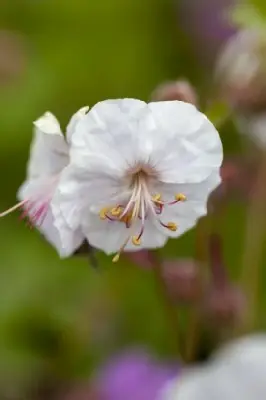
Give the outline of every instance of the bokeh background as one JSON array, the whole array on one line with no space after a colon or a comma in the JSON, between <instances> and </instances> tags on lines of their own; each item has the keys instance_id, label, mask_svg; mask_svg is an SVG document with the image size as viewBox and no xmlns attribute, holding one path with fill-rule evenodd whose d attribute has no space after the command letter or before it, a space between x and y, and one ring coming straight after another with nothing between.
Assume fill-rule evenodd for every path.
<instances>
[{"instance_id":1,"label":"bokeh background","mask_svg":"<svg viewBox=\"0 0 266 400\"><path fill-rule=\"evenodd\" d=\"M204 107L213 92L213 72L217 57L223 44L237 29L230 21L228 8L234 3L229 0L53 0L1 0L0 7L0 176L1 186L0 207L2 211L15 203L17 189L24 179L29 147L32 136L32 122L48 109L56 115L64 128L72 114L79 108L107 98L136 97L148 101L155 88L163 82L183 78L190 81L197 91ZM174 358L175 354L164 309L158 293L152 270L126 258L113 265L111 259L98 253L99 270L95 271L89 264L88 256L79 256L61 261L55 251L36 230L31 230L14 214L0 220L1 249L0 256L0 399L49 398L59 388L67 389L89 380L103 363L119 350L135 346L144 346L159 358ZM242 256L246 217L246 200L244 195L232 200L220 222L219 229L224 239L225 259L230 267L229 276L237 278ZM190 258L195 256L195 230L178 240L169 242L163 251L166 258ZM234 157L241 151L242 145L235 127L230 119L220 128L226 155ZM262 311L261 324L266 323L266 318Z\"/></svg>"}]
</instances>

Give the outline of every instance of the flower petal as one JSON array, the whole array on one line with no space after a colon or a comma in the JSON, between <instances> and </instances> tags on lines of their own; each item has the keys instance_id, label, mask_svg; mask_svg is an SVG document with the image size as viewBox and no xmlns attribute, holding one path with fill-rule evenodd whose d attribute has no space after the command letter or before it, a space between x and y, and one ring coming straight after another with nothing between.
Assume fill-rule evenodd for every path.
<instances>
[{"instance_id":1,"label":"flower petal","mask_svg":"<svg viewBox=\"0 0 266 400\"><path fill-rule=\"evenodd\" d=\"M79 124L79 128L72 137L72 142L71 161L77 165L92 170L95 168L90 161L93 157L103 163L102 171L108 170L108 164L114 171L124 171L134 165L137 159L139 147L138 134L138 128L141 115L146 113L147 108L147 104L139 100L131 99L124 99L120 100L107 100L96 104L82 120Z\"/></svg>"},{"instance_id":2,"label":"flower petal","mask_svg":"<svg viewBox=\"0 0 266 400\"><path fill-rule=\"evenodd\" d=\"M146 248L158 248L163 246L167 240L166 236L154 228L153 221L146 220L144 232L141 238L141 243L138 247L132 243L131 237L134 235L138 235L141 229L141 224L139 220L132 228L126 228L125 224L120 222L105 220L101 220L99 216L94 214L90 214L87 219L85 224L83 224L83 231L87 239L92 246L100 249L109 254L114 253L119 251L127 239L129 239L127 244L125 247L125 251L137 251Z\"/></svg>"},{"instance_id":3,"label":"flower petal","mask_svg":"<svg viewBox=\"0 0 266 400\"><path fill-rule=\"evenodd\" d=\"M56 118L51 113L47 112L34 123L35 127L33 140L31 146L29 163L28 164L28 175L30 179L43 178L57 174L68 164L68 147L65 141L63 134L61 133L60 126Z\"/></svg>"},{"instance_id":4,"label":"flower petal","mask_svg":"<svg viewBox=\"0 0 266 400\"><path fill-rule=\"evenodd\" d=\"M213 359L203 366L191 368L184 372L181 378L168 383L158 399L163 400L207 400L211 399L220 400L226 399L231 400L240 400L245 399L260 400L265 397L266 390L265 371L266 365L265 361L266 349L266 337L262 334L257 334L234 341L220 350Z\"/></svg>"},{"instance_id":5,"label":"flower petal","mask_svg":"<svg viewBox=\"0 0 266 400\"><path fill-rule=\"evenodd\" d=\"M80 121L87 113L89 109L88 105L80 109L74 114L70 120L68 125L66 129L66 138L68 143L71 143L71 139L74 132L77 126L77 125Z\"/></svg>"},{"instance_id":6,"label":"flower petal","mask_svg":"<svg viewBox=\"0 0 266 400\"><path fill-rule=\"evenodd\" d=\"M51 201L51 197L56 186L56 182L52 180L52 181L35 180L33 181L25 182L18 191L18 198L21 200L33 199L27 213L34 223L36 214L40 207L45 207L44 212L36 222L36 227L44 236L49 243L53 245L62 258L70 256L81 244L84 239L84 237L79 230L74 231L65 226L64 221L60 219L56 220L52 212ZM59 231L65 228L63 236Z\"/></svg>"},{"instance_id":7,"label":"flower petal","mask_svg":"<svg viewBox=\"0 0 266 400\"><path fill-rule=\"evenodd\" d=\"M147 113L147 120L143 127L146 132L143 140L152 142L153 146L150 156L150 161L158 172L161 180L170 183L180 183L199 182L203 180L211 173L213 168L220 167L222 160L223 154L221 141L218 133L215 128L205 115L198 111L193 105L179 101L167 101L163 102L150 103L148 106L151 112L150 116ZM152 125L151 120L153 120L153 129L149 129Z\"/></svg>"},{"instance_id":8,"label":"flower petal","mask_svg":"<svg viewBox=\"0 0 266 400\"><path fill-rule=\"evenodd\" d=\"M54 214L61 213L68 225L72 229L76 229L80 226L84 219L84 215L91 213L89 211L92 205L97 205L97 211L99 212L101 208L109 206L112 200L121 199L121 194L125 189L121 186L121 182L114 178L108 176L108 174L105 176L95 170L93 173L82 168L74 168L71 164L65 168L60 177L60 183L53 199Z\"/></svg>"},{"instance_id":9,"label":"flower petal","mask_svg":"<svg viewBox=\"0 0 266 400\"><path fill-rule=\"evenodd\" d=\"M171 202L176 194L182 193L186 196L186 200L170 205L165 205L162 212L160 219L163 223L173 222L177 224L178 229L175 231L168 230L157 223L157 228L171 237L178 237L196 225L197 220L201 217L207 214L207 201L210 194L219 184L222 181L218 170L212 173L209 177L202 182L198 183L184 184L177 185L169 184L164 184L157 188L157 192L162 194L163 200L167 202Z\"/></svg>"}]
</instances>

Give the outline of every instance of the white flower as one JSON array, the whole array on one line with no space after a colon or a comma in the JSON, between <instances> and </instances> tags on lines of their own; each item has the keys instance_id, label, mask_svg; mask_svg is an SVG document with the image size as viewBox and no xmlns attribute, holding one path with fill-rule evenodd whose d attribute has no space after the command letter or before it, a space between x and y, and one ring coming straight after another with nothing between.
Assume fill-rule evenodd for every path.
<instances>
[{"instance_id":1,"label":"white flower","mask_svg":"<svg viewBox=\"0 0 266 400\"><path fill-rule=\"evenodd\" d=\"M265 377L266 365L266 335L262 334L243 338L228 345L223 349L205 366L193 368L184 372L182 377L167 385L157 400L251 400L261 400L266 398L266 381Z\"/></svg>"},{"instance_id":2,"label":"white flower","mask_svg":"<svg viewBox=\"0 0 266 400\"><path fill-rule=\"evenodd\" d=\"M154 248L163 246L169 236L176 237L194 226L198 218L206 213L206 205L209 194L220 182L219 170L222 160L222 145L217 131L207 118L192 105L178 101L172 101L149 103L133 99L103 101L95 105L79 124L73 135L68 172L60 185L59 195L53 205L54 215L62 214L65 219L67 226L75 230L80 226L91 245L108 253L118 252L114 259L118 260L121 251L145 248ZM62 227L58 227L64 243L64 232Z\"/></svg>"},{"instance_id":3,"label":"white flower","mask_svg":"<svg viewBox=\"0 0 266 400\"><path fill-rule=\"evenodd\" d=\"M19 190L18 195L20 202L1 214L0 217L4 216L17 209L22 208L21 218L29 218L29 222L31 226L37 226L51 244L56 247L60 255L66 256L73 252L81 243L84 237L79 231L75 232L69 230L68 235L69 246L67 249L61 241L57 230L54 225L55 221L51 211L51 205L64 169L69 163L69 145L73 133L77 124L86 114L88 108L84 107L77 112L71 119L66 131L66 137L62 134L58 121L51 113L47 112L35 122L34 136L31 148L27 171L27 179ZM59 218L57 225L62 223ZM72 241L72 248L70 245Z\"/></svg>"}]
</instances>

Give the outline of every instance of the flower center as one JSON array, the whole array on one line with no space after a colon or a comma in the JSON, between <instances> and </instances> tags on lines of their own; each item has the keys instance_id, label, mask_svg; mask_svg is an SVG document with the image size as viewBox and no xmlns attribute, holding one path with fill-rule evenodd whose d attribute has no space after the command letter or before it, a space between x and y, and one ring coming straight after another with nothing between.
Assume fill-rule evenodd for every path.
<instances>
[{"instance_id":1,"label":"flower center","mask_svg":"<svg viewBox=\"0 0 266 400\"><path fill-rule=\"evenodd\" d=\"M99 215L101 219L116 222L124 223L127 229L133 228L137 221L141 222L140 231L136 234L132 234L132 230L118 252L113 259L114 263L118 261L121 253L131 239L133 245L137 246L141 245L141 238L143 235L145 227L145 222L149 216L154 218L166 229L172 231L176 231L178 227L176 223L172 222L164 223L161 221L159 216L161 215L165 206L170 206L182 201L186 201L186 197L183 193L175 194L172 201L164 201L161 193L150 194L148 183L150 177L145 169L141 169L133 173L130 186L131 194L127 204L118 204L113 207L105 207L100 211Z\"/></svg>"}]
</instances>

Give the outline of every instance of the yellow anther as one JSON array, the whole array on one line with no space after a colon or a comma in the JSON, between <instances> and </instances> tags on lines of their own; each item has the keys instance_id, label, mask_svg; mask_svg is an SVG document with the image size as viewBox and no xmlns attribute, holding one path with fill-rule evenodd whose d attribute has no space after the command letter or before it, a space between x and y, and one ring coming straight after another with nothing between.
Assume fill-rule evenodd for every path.
<instances>
[{"instance_id":1,"label":"yellow anther","mask_svg":"<svg viewBox=\"0 0 266 400\"><path fill-rule=\"evenodd\" d=\"M115 263L119 261L120 255L118 252L113 258L112 261L113 262Z\"/></svg>"},{"instance_id":2,"label":"yellow anther","mask_svg":"<svg viewBox=\"0 0 266 400\"><path fill-rule=\"evenodd\" d=\"M135 246L139 246L141 243L141 241L139 237L137 236L132 236L132 242Z\"/></svg>"},{"instance_id":3,"label":"yellow anther","mask_svg":"<svg viewBox=\"0 0 266 400\"><path fill-rule=\"evenodd\" d=\"M175 199L178 201L186 201L187 197L182 193L177 194L175 195Z\"/></svg>"},{"instance_id":4,"label":"yellow anther","mask_svg":"<svg viewBox=\"0 0 266 400\"><path fill-rule=\"evenodd\" d=\"M112 216L120 216L122 212L122 208L120 207L114 207L116 208L112 208L110 212Z\"/></svg>"},{"instance_id":5,"label":"yellow anther","mask_svg":"<svg viewBox=\"0 0 266 400\"><path fill-rule=\"evenodd\" d=\"M162 197L160 193L157 193L159 194L154 194L156 195L152 196L152 200L155 202L157 202L161 201L161 197Z\"/></svg>"},{"instance_id":6,"label":"yellow anther","mask_svg":"<svg viewBox=\"0 0 266 400\"><path fill-rule=\"evenodd\" d=\"M101 209L99 214L100 218L104 220L105 218L106 220L106 215L109 210L110 209L106 207L102 209Z\"/></svg>"},{"instance_id":7,"label":"yellow anther","mask_svg":"<svg viewBox=\"0 0 266 400\"><path fill-rule=\"evenodd\" d=\"M173 232L177 230L177 224L176 224L173 222L168 222L167 224L167 228L172 231L173 231Z\"/></svg>"},{"instance_id":8,"label":"yellow anther","mask_svg":"<svg viewBox=\"0 0 266 400\"><path fill-rule=\"evenodd\" d=\"M121 221L128 225L129 226L131 225L132 219L132 214L131 212L126 214L119 220Z\"/></svg>"}]
</instances>

